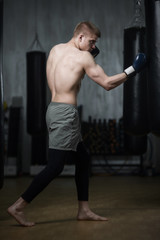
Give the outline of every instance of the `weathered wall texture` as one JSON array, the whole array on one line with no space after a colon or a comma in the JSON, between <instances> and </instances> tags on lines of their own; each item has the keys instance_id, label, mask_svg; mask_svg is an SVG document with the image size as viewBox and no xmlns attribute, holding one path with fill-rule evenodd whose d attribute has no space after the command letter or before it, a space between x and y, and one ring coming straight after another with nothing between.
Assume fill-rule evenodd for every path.
<instances>
[{"instance_id":1,"label":"weathered wall texture","mask_svg":"<svg viewBox=\"0 0 160 240\"><path fill-rule=\"evenodd\" d=\"M32 0L4 0L4 75L5 97L5 101L10 105L14 96L23 96L23 143L22 152L23 168L25 171L29 167L30 137L26 131L26 54L35 36L35 29L37 29L39 39L47 55L52 46L58 43L70 40L74 28L77 23L84 20L89 20L96 24L102 31L102 36L97 45L101 51L96 60L104 69L109 76L123 71L123 31L133 17L134 11L134 0L57 0L37 0L37 7L35 12L35 2ZM123 85L111 91L107 92L86 77L82 80L82 87L78 97L78 103L83 105L83 120L87 120L89 115L96 119L101 118L114 118L119 119L122 115L123 89ZM50 100L50 96L48 93L47 104ZM35 25L37 22L37 28Z\"/></svg>"}]
</instances>

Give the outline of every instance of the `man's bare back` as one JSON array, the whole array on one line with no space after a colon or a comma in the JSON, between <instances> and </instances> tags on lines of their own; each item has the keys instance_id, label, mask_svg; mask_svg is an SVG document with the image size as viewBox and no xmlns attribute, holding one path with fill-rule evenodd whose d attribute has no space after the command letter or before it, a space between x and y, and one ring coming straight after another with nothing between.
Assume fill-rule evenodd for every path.
<instances>
[{"instance_id":1,"label":"man's bare back","mask_svg":"<svg viewBox=\"0 0 160 240\"><path fill-rule=\"evenodd\" d=\"M51 91L52 97L51 101L67 103L76 105L77 103L77 94L79 90L81 83L81 79L82 79L84 75L84 71L82 63L83 61L83 56L82 51L81 51L75 47L69 42L70 43L56 45L56 46L51 49L48 59L47 64L47 77L48 85Z\"/></svg>"},{"instance_id":2,"label":"man's bare back","mask_svg":"<svg viewBox=\"0 0 160 240\"><path fill-rule=\"evenodd\" d=\"M94 81L108 91L116 87L125 81L126 81L127 77L125 73L116 74L110 77L106 74L102 68L96 63L93 57L90 53L95 47L95 45L97 38L95 34L91 34L86 37L80 34L78 37L74 37L68 42L64 44L60 44L53 47L50 52L47 62L47 66L46 68L48 85L50 89L52 97L51 100L53 102L59 102L72 104L77 105L77 95L81 84L81 80L84 76L85 73Z\"/></svg>"}]
</instances>

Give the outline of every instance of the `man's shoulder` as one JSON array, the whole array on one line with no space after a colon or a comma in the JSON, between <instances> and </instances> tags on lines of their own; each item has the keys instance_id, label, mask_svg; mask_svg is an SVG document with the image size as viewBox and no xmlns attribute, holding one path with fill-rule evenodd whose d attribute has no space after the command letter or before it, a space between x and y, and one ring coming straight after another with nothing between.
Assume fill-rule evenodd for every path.
<instances>
[{"instance_id":1,"label":"man's shoulder","mask_svg":"<svg viewBox=\"0 0 160 240\"><path fill-rule=\"evenodd\" d=\"M58 45L54 45L51 49L49 53L50 58L51 57L57 55L55 56L59 55L59 52L61 52L62 46L61 45L63 44L56 44Z\"/></svg>"},{"instance_id":2,"label":"man's shoulder","mask_svg":"<svg viewBox=\"0 0 160 240\"><path fill-rule=\"evenodd\" d=\"M52 52L58 49L60 49L64 47L66 45L63 43L59 43L61 44L57 44L52 47L50 51Z\"/></svg>"},{"instance_id":3,"label":"man's shoulder","mask_svg":"<svg viewBox=\"0 0 160 240\"><path fill-rule=\"evenodd\" d=\"M80 51L81 53L81 59L83 62L85 64L93 60L93 58L90 52L86 51Z\"/></svg>"}]
</instances>

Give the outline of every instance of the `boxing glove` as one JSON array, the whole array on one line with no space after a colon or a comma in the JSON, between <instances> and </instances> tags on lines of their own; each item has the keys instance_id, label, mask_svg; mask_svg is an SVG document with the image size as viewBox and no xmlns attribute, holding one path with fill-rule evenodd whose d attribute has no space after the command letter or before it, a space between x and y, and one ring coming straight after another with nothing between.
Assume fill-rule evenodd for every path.
<instances>
[{"instance_id":1,"label":"boxing glove","mask_svg":"<svg viewBox=\"0 0 160 240\"><path fill-rule=\"evenodd\" d=\"M95 47L91 52L91 53L94 58L99 54L100 50L95 46Z\"/></svg>"},{"instance_id":2,"label":"boxing glove","mask_svg":"<svg viewBox=\"0 0 160 240\"><path fill-rule=\"evenodd\" d=\"M144 53L139 53L136 57L132 65L132 66L129 67L124 70L124 71L128 77L134 76L142 70L146 64L146 57Z\"/></svg>"}]
</instances>

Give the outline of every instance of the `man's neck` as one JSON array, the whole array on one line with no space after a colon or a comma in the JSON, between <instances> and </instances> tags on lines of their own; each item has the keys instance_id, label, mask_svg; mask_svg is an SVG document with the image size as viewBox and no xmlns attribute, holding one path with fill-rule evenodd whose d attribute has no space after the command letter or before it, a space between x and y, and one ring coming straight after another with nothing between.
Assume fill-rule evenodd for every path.
<instances>
[{"instance_id":1,"label":"man's neck","mask_svg":"<svg viewBox=\"0 0 160 240\"><path fill-rule=\"evenodd\" d=\"M69 45L79 49L79 45L77 39L76 38L72 38L68 43Z\"/></svg>"}]
</instances>

